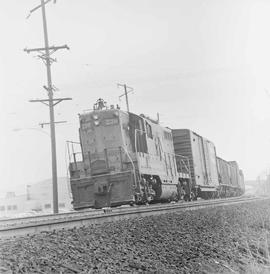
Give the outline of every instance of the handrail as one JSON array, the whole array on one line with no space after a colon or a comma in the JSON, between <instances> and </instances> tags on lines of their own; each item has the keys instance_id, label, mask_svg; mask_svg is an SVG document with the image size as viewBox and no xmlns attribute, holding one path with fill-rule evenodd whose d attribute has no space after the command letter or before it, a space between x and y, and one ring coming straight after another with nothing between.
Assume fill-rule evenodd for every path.
<instances>
[{"instance_id":1,"label":"handrail","mask_svg":"<svg viewBox=\"0 0 270 274\"><path fill-rule=\"evenodd\" d=\"M190 174L188 175L192 175L190 173L190 167L189 158L186 156L185 156L178 154L174 154L176 157L177 159L177 157L182 158L182 162L184 160L186 160L188 164L188 167L184 161L183 163L184 167L185 165L186 171Z\"/></svg>"},{"instance_id":2,"label":"handrail","mask_svg":"<svg viewBox=\"0 0 270 274\"><path fill-rule=\"evenodd\" d=\"M142 178L139 165L139 160L137 148L137 133L138 131L142 132L146 134L146 131L141 130L139 129L135 129L135 151L137 159L138 166L138 170L140 179L142 179Z\"/></svg>"},{"instance_id":3,"label":"handrail","mask_svg":"<svg viewBox=\"0 0 270 274\"><path fill-rule=\"evenodd\" d=\"M94 178L101 177L109 175L105 173L106 174L104 174L89 176L81 178L75 178L71 180L73 181L78 181L83 179L84 180ZM128 171L117 172L118 174L129 173L130 171L131 170L126 170Z\"/></svg>"},{"instance_id":4,"label":"handrail","mask_svg":"<svg viewBox=\"0 0 270 274\"><path fill-rule=\"evenodd\" d=\"M134 187L138 186L137 185L136 170L136 169L133 161L130 154L129 153L125 147L121 146L119 147L115 147L107 148L105 154L105 158L109 157L108 156L109 151L112 150L119 150L120 147L120 149L119 153L122 153L122 149L127 156L130 161L131 162L134 179ZM74 163L76 170L78 169L76 157L77 154L82 154L82 152L74 152L73 154L74 158L74 162L72 162L70 161L71 164ZM98 156L100 156L102 154L100 153L94 153ZM91 176L91 177L95 177L99 175L93 175L95 176ZM91 161L89 158L90 165L91 167ZM125 171L121 171L123 172L118 172L121 173L125 173ZM88 177L84 177L84 179L86 178ZM106 162L109 160L107 158L107 161ZM100 176L102 176L101 174ZM108 163L107 164L108 166Z\"/></svg>"},{"instance_id":5,"label":"handrail","mask_svg":"<svg viewBox=\"0 0 270 274\"><path fill-rule=\"evenodd\" d=\"M131 162L133 169L133 173L134 177L135 187L137 186L137 183L135 166L131 157L127 150L126 151L125 147L121 147L124 151L128 157Z\"/></svg>"}]
</instances>

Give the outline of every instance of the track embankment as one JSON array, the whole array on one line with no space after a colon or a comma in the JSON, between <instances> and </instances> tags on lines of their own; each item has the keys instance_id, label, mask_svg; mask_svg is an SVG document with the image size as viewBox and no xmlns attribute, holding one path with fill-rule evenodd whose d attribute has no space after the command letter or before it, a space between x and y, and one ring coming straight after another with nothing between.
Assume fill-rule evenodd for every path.
<instances>
[{"instance_id":1,"label":"track embankment","mask_svg":"<svg viewBox=\"0 0 270 274\"><path fill-rule=\"evenodd\" d=\"M270 199L261 200L207 207L202 207L196 210L183 210L156 215L111 221L74 228L43 232L32 235L0 240L0 272L5 273L41 273L123 273L131 272L136 273L243 273L249 272L254 273L269 273L270 267Z\"/></svg>"},{"instance_id":2,"label":"track embankment","mask_svg":"<svg viewBox=\"0 0 270 274\"><path fill-rule=\"evenodd\" d=\"M253 197L234 197L234 198L211 200L203 200L187 203L157 204L145 206L109 208L102 210L90 210L79 212L73 212L58 214L45 215L14 219L4 220L0 221L0 238L24 235L59 229L65 229L83 226L95 223L102 223L108 221L115 221L123 219L156 215L187 210L194 210L202 208L217 206L222 206L240 203L252 202L263 198Z\"/></svg>"}]
</instances>

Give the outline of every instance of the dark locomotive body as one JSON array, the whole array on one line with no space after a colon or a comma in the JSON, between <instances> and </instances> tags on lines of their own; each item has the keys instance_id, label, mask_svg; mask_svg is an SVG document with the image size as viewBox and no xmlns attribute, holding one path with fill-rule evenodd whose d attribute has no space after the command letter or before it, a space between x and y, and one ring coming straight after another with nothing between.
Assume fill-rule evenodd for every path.
<instances>
[{"instance_id":1,"label":"dark locomotive body","mask_svg":"<svg viewBox=\"0 0 270 274\"><path fill-rule=\"evenodd\" d=\"M158 122L144 116L122 111L114 108L109 109L102 107L96 107L93 111L79 115L80 125L79 131L80 139L80 152L72 152L73 160L70 164L70 178L74 209L107 207L128 204L138 204L162 201L169 201L183 199L187 200L194 199L198 197L207 198L215 197L220 195L225 197L243 194L243 178L236 162L229 163L216 157L215 147L213 143L189 130L173 130L161 126ZM231 167L229 178L224 167L224 161ZM235 188L236 193L230 189Z\"/></svg>"},{"instance_id":2,"label":"dark locomotive body","mask_svg":"<svg viewBox=\"0 0 270 274\"><path fill-rule=\"evenodd\" d=\"M78 154L74 153L74 161L70 164L71 186L73 197L73 204L75 209L89 207L98 208L136 203L147 203L157 201L177 200L188 194L189 179L188 158L174 155L174 150L171 130L160 126L157 122L145 117L122 111L118 109L98 109L91 112L80 115L80 130L79 128L82 160L78 161Z\"/></svg>"}]
</instances>

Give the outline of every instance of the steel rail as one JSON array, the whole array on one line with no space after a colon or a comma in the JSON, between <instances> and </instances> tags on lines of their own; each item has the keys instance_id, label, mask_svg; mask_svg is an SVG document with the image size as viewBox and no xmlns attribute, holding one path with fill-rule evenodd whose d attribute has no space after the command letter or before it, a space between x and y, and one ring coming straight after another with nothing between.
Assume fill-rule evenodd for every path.
<instances>
[{"instance_id":1,"label":"steel rail","mask_svg":"<svg viewBox=\"0 0 270 274\"><path fill-rule=\"evenodd\" d=\"M72 218L76 216L94 216L104 214L104 210L102 209L82 209L84 210L66 212L54 214L45 214L15 218L10 218L0 219L0 228L6 226L21 225L24 223L36 223L36 222L58 219L68 218ZM125 210L132 210L135 208L142 208L146 206L142 206L136 207L138 206L126 208L128 207L124 207L119 207L111 208L112 213L113 212L117 212ZM227 201L236 199L238 200L243 198L245 197L231 197L233 198L228 198L216 200L211 200L211 202ZM159 208L160 207L169 206L172 204L152 204L151 207ZM201 201L197 201L191 202L195 204L201 203L205 203L203 202L209 203L209 200L199 200ZM180 203L183 204L187 204L185 203Z\"/></svg>"},{"instance_id":2,"label":"steel rail","mask_svg":"<svg viewBox=\"0 0 270 274\"><path fill-rule=\"evenodd\" d=\"M0 220L0 227L9 227L17 225L22 225L25 223L29 224L30 223L36 223L44 221L53 220L66 219L73 218L77 216L81 217L84 216L95 216L104 214L104 209L87 209L87 210L67 212L55 214L48 214L23 217L17 218L13 218ZM197 204L210 203L218 203L222 201L230 201L242 199L247 197L232 197L234 198L229 198L217 200L203 200L191 202L195 205ZM130 210L136 210L139 208L145 208L143 207L149 208L149 206L137 206L135 207L117 207L106 210L106 212L110 211L115 213ZM151 208L157 208L169 207L173 204L152 204ZM187 206L191 203L176 203L177 206Z\"/></svg>"},{"instance_id":3,"label":"steel rail","mask_svg":"<svg viewBox=\"0 0 270 274\"><path fill-rule=\"evenodd\" d=\"M34 223L32 222L3 227L0 227L0 238L19 236L47 231L51 231L59 229L68 229L82 226L110 221L114 221L122 219L155 215L186 210L193 210L210 207L221 206L265 200L270 198L263 198L255 197L251 198L241 197L239 198L234 198L215 200L211 200L188 203L179 203L163 205L149 206L130 208L118 208L114 210L109 209L104 211L99 211L99 214L78 214L74 216L70 216L69 218L57 218L44 220L40 220ZM53 216L57 217L58 214Z\"/></svg>"}]
</instances>

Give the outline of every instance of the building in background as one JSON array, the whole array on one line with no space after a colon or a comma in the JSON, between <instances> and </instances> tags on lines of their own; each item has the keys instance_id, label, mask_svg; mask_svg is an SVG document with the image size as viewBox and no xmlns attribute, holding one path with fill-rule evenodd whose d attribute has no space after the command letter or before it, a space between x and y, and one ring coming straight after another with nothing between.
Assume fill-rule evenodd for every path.
<instances>
[{"instance_id":1,"label":"building in background","mask_svg":"<svg viewBox=\"0 0 270 274\"><path fill-rule=\"evenodd\" d=\"M258 177L257 180L257 185L258 185L256 194L258 195L269 196L270 196L270 175L268 174L267 174L265 179L261 179L261 177Z\"/></svg>"},{"instance_id":2,"label":"building in background","mask_svg":"<svg viewBox=\"0 0 270 274\"><path fill-rule=\"evenodd\" d=\"M48 213L52 213L52 180L46 180L30 185L26 186L25 194L17 196L15 192L8 192L4 198L0 198L0 217L14 217L31 215L36 214ZM58 180L58 194L59 212L68 211L72 210L70 186L68 178L60 177Z\"/></svg>"},{"instance_id":3,"label":"building in background","mask_svg":"<svg viewBox=\"0 0 270 274\"><path fill-rule=\"evenodd\" d=\"M248 195L253 195L266 196L270 196L270 175L267 175L263 176L257 176L259 177L255 180L249 180L245 181L245 194Z\"/></svg>"}]
</instances>

